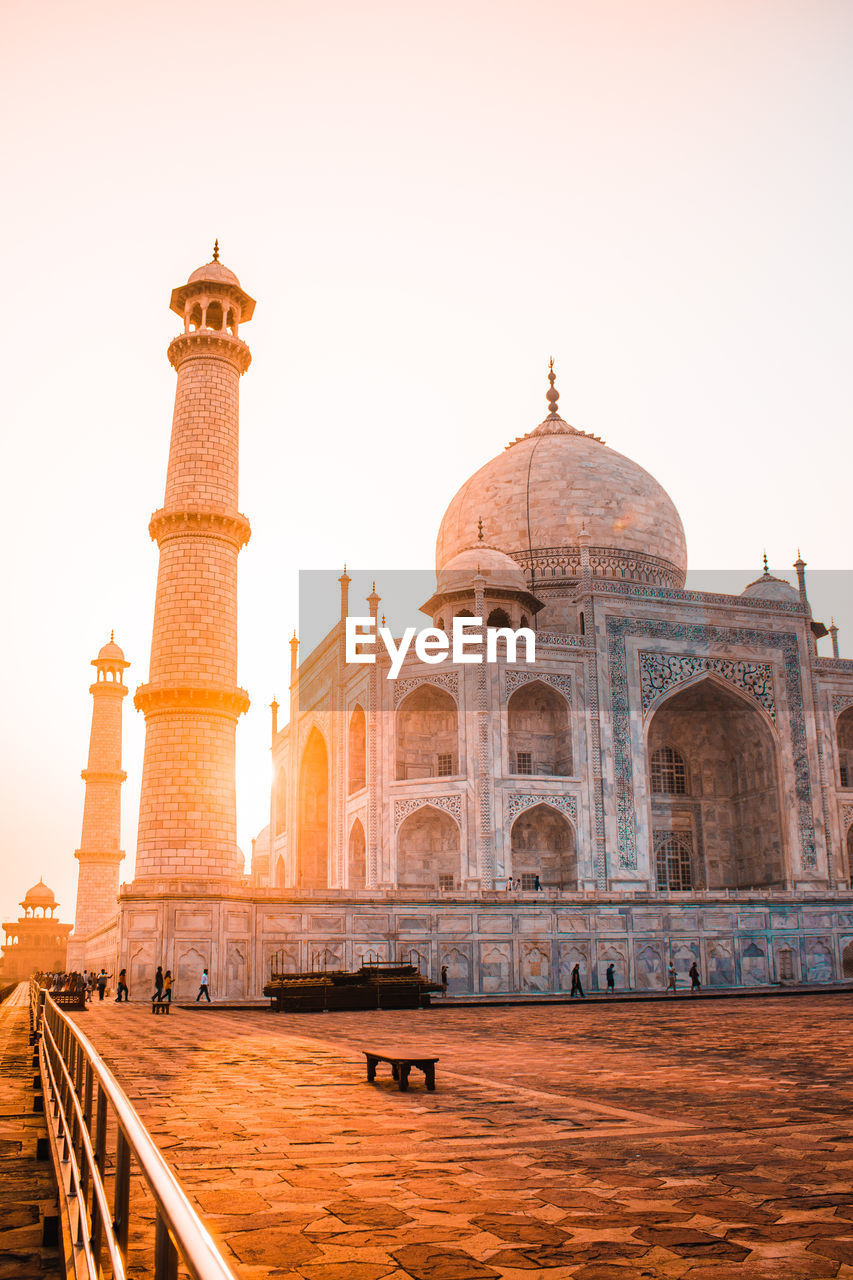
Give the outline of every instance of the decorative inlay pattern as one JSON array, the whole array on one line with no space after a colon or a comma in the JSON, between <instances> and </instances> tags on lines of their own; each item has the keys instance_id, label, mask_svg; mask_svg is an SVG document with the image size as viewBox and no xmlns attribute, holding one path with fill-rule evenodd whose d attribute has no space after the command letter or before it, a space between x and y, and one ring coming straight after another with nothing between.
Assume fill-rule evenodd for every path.
<instances>
[{"instance_id":1,"label":"decorative inlay pattern","mask_svg":"<svg viewBox=\"0 0 853 1280\"><path fill-rule=\"evenodd\" d=\"M458 672L446 672L428 676L399 679L394 683L394 701L395 707L410 693L419 686L425 684L431 684L436 685L448 691L454 698L458 698L459 683Z\"/></svg>"},{"instance_id":2,"label":"decorative inlay pattern","mask_svg":"<svg viewBox=\"0 0 853 1280\"><path fill-rule=\"evenodd\" d=\"M816 866L815 826L804 714L798 642L795 632L757 630L752 628L718 627L705 624L672 623L661 620L609 616L606 620L612 707L618 843L620 867L634 869L637 865L637 855L633 766L630 739L630 713L626 645L626 637L633 636L654 640L671 640L699 649L717 645L723 647L745 646L781 651L783 662L795 780L803 868L812 869Z\"/></svg>"},{"instance_id":3,"label":"decorative inlay pattern","mask_svg":"<svg viewBox=\"0 0 853 1280\"><path fill-rule=\"evenodd\" d=\"M853 694L848 695L844 694L834 694L832 698L832 704L833 716L837 718L844 710L853 705Z\"/></svg>"},{"instance_id":4,"label":"decorative inlay pattern","mask_svg":"<svg viewBox=\"0 0 853 1280\"><path fill-rule=\"evenodd\" d=\"M520 813L539 804L547 804L569 816L573 821L577 822L577 797L561 794L512 792L508 794L505 806L508 818L511 822Z\"/></svg>"},{"instance_id":5,"label":"decorative inlay pattern","mask_svg":"<svg viewBox=\"0 0 853 1280\"><path fill-rule=\"evenodd\" d=\"M537 646L580 649L587 650L595 647L591 636L581 635L570 633L556 633L536 632L536 638ZM571 590L559 594L569 597L574 597L575 593Z\"/></svg>"},{"instance_id":6,"label":"decorative inlay pattern","mask_svg":"<svg viewBox=\"0 0 853 1280\"><path fill-rule=\"evenodd\" d=\"M591 573L596 577L630 578L667 587L677 586L683 579L683 572L675 565L665 559L640 552L604 546L589 546L589 562ZM551 580L578 579L581 575L581 547L577 546L539 547L513 553L512 557L528 573L535 568L537 588L546 588Z\"/></svg>"},{"instance_id":7,"label":"decorative inlay pattern","mask_svg":"<svg viewBox=\"0 0 853 1280\"><path fill-rule=\"evenodd\" d=\"M439 796L422 796L396 800L394 810L395 830L399 827L403 820L418 809L427 805L443 810L450 814L461 827L462 805L462 796L458 794Z\"/></svg>"},{"instance_id":8,"label":"decorative inlay pattern","mask_svg":"<svg viewBox=\"0 0 853 1280\"><path fill-rule=\"evenodd\" d=\"M571 676L544 672L529 672L521 670L507 669L505 673L505 690L507 697L516 689L526 683L537 681L551 686L559 690L571 704L572 698L572 681Z\"/></svg>"},{"instance_id":9,"label":"decorative inlay pattern","mask_svg":"<svg viewBox=\"0 0 853 1280\"><path fill-rule=\"evenodd\" d=\"M674 831L667 829L654 829L653 834L653 847L655 855L664 843L671 841L675 843L692 857L693 853L693 840L692 833L688 831Z\"/></svg>"},{"instance_id":10,"label":"decorative inlay pattern","mask_svg":"<svg viewBox=\"0 0 853 1280\"><path fill-rule=\"evenodd\" d=\"M594 580L590 584L590 589L593 593L618 595L636 598L673 602L687 606L694 605L719 604L729 608L740 608L804 616L806 612L805 606L797 601L779 601L727 595L719 593L701 592L649 585L642 585L623 582ZM837 661L845 663L840 669L850 670L853 666L853 661L827 659L819 661L830 663Z\"/></svg>"},{"instance_id":11,"label":"decorative inlay pattern","mask_svg":"<svg viewBox=\"0 0 853 1280\"><path fill-rule=\"evenodd\" d=\"M776 712L771 664L723 659L697 655L679 655L641 650L639 657L643 716L647 714L652 704L666 690L704 672L713 672L755 699L775 722Z\"/></svg>"}]
</instances>

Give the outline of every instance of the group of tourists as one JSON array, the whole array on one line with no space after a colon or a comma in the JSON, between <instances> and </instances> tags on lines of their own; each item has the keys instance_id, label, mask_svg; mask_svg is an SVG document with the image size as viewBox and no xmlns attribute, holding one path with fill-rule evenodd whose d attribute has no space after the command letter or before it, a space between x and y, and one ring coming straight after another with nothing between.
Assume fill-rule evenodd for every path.
<instances>
[{"instance_id":1,"label":"group of tourists","mask_svg":"<svg viewBox=\"0 0 853 1280\"><path fill-rule=\"evenodd\" d=\"M571 971L571 981L570 998L580 997L585 998L580 971L580 964L576 963ZM697 962L694 960L687 972L691 983L690 990L692 996L701 990L700 975ZM612 961L606 968L606 995L615 995L615 965ZM666 991L676 993L677 987L678 973L674 964L670 963L668 971L668 980Z\"/></svg>"}]
</instances>

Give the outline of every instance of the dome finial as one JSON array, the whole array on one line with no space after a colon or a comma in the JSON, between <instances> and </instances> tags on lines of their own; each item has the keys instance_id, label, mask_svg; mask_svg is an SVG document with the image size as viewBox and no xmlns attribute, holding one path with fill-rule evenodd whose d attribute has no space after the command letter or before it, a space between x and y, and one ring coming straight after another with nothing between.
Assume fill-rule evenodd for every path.
<instances>
[{"instance_id":1,"label":"dome finial","mask_svg":"<svg viewBox=\"0 0 853 1280\"><path fill-rule=\"evenodd\" d=\"M213 251L213 261L218 263L219 259L219 250L218 237L215 240Z\"/></svg>"},{"instance_id":2,"label":"dome finial","mask_svg":"<svg viewBox=\"0 0 853 1280\"><path fill-rule=\"evenodd\" d=\"M766 549L763 555L763 571L766 576L769 572L768 561Z\"/></svg>"},{"instance_id":3,"label":"dome finial","mask_svg":"<svg viewBox=\"0 0 853 1280\"><path fill-rule=\"evenodd\" d=\"M112 642L114 642L114 629L111 629L110 640Z\"/></svg>"},{"instance_id":4,"label":"dome finial","mask_svg":"<svg viewBox=\"0 0 853 1280\"><path fill-rule=\"evenodd\" d=\"M556 375L554 369L554 359L552 355L549 360L549 367L548 380L550 385L546 395L546 400L548 403L550 415L557 416L557 402L559 399L559 393L555 387Z\"/></svg>"},{"instance_id":5,"label":"dome finial","mask_svg":"<svg viewBox=\"0 0 853 1280\"><path fill-rule=\"evenodd\" d=\"M481 542L484 540L483 527L483 522L481 516L478 520L478 541Z\"/></svg>"}]
</instances>

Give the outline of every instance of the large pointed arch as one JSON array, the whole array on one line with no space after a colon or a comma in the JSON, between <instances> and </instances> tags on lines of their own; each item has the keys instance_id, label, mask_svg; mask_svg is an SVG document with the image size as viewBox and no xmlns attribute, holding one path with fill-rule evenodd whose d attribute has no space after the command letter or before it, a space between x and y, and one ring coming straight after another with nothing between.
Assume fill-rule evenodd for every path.
<instances>
[{"instance_id":1,"label":"large pointed arch","mask_svg":"<svg viewBox=\"0 0 853 1280\"><path fill-rule=\"evenodd\" d=\"M534 679L523 683L510 694L507 706L507 717L509 768L510 773L524 775L570 776L573 770L570 707L565 697L550 684Z\"/></svg>"},{"instance_id":2,"label":"large pointed arch","mask_svg":"<svg viewBox=\"0 0 853 1280\"><path fill-rule=\"evenodd\" d=\"M454 817L445 810L427 803L418 807L402 821L397 831L396 845L397 855L397 884L402 886L445 889L458 888L460 873L460 828Z\"/></svg>"},{"instance_id":3,"label":"large pointed arch","mask_svg":"<svg viewBox=\"0 0 853 1280\"><path fill-rule=\"evenodd\" d=\"M297 888L323 889L328 887L329 840L329 771L327 746L324 737L316 726L311 729L304 749L300 765L299 784Z\"/></svg>"},{"instance_id":4,"label":"large pointed arch","mask_svg":"<svg viewBox=\"0 0 853 1280\"><path fill-rule=\"evenodd\" d=\"M653 705L646 729L646 761L651 814L651 871L653 887L662 892L696 887L727 888L767 887L786 883L785 835L780 794L779 742L775 723L758 701L711 671L674 686ZM674 768L652 769L653 761L683 760L683 775ZM678 786L660 785L668 776L682 779Z\"/></svg>"},{"instance_id":5,"label":"large pointed arch","mask_svg":"<svg viewBox=\"0 0 853 1280\"><path fill-rule=\"evenodd\" d=\"M352 794L366 786L366 719L363 707L357 702L350 716L348 735L348 757L347 761L348 777L348 794Z\"/></svg>"},{"instance_id":6,"label":"large pointed arch","mask_svg":"<svg viewBox=\"0 0 853 1280\"><path fill-rule=\"evenodd\" d=\"M427 680L414 688L401 702L396 713L397 779L405 779L450 776L459 773L458 712L456 701L447 690Z\"/></svg>"},{"instance_id":7,"label":"large pointed arch","mask_svg":"<svg viewBox=\"0 0 853 1280\"><path fill-rule=\"evenodd\" d=\"M535 888L538 876L538 887L576 891L578 882L577 844L574 826L564 812L545 801L541 801L532 807L524 809L513 822L510 832L511 856L510 874L519 880L524 888Z\"/></svg>"}]
</instances>

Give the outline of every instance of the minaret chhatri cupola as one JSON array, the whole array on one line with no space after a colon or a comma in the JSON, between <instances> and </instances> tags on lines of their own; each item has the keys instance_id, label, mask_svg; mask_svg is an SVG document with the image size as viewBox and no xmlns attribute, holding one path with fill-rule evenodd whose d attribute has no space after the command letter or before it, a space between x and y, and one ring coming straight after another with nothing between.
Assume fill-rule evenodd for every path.
<instances>
[{"instance_id":1,"label":"minaret chhatri cupola","mask_svg":"<svg viewBox=\"0 0 853 1280\"><path fill-rule=\"evenodd\" d=\"M146 729L135 879L174 875L233 877L244 873L236 842L235 735L238 717L249 708L248 694L237 685L237 557L250 535L249 521L238 510L239 420L239 380L251 362L250 350L239 335L240 326L252 317L256 303L241 287L237 276L220 262L217 241L212 259L171 293L171 308L183 321L183 331L170 344L167 355L178 376L164 502L150 520L149 531L160 553L148 684L139 687L133 702L146 716Z\"/></svg>"},{"instance_id":2,"label":"minaret chhatri cupola","mask_svg":"<svg viewBox=\"0 0 853 1280\"><path fill-rule=\"evenodd\" d=\"M74 852L79 864L74 933L69 943L69 967L82 969L85 959L85 939L116 914L120 864L125 855L121 848L121 788L127 774L122 770L122 703L128 691L122 673L130 666L112 634L92 663L98 675L90 688L93 700L92 718L87 766L81 775L86 785L80 848Z\"/></svg>"}]
</instances>

